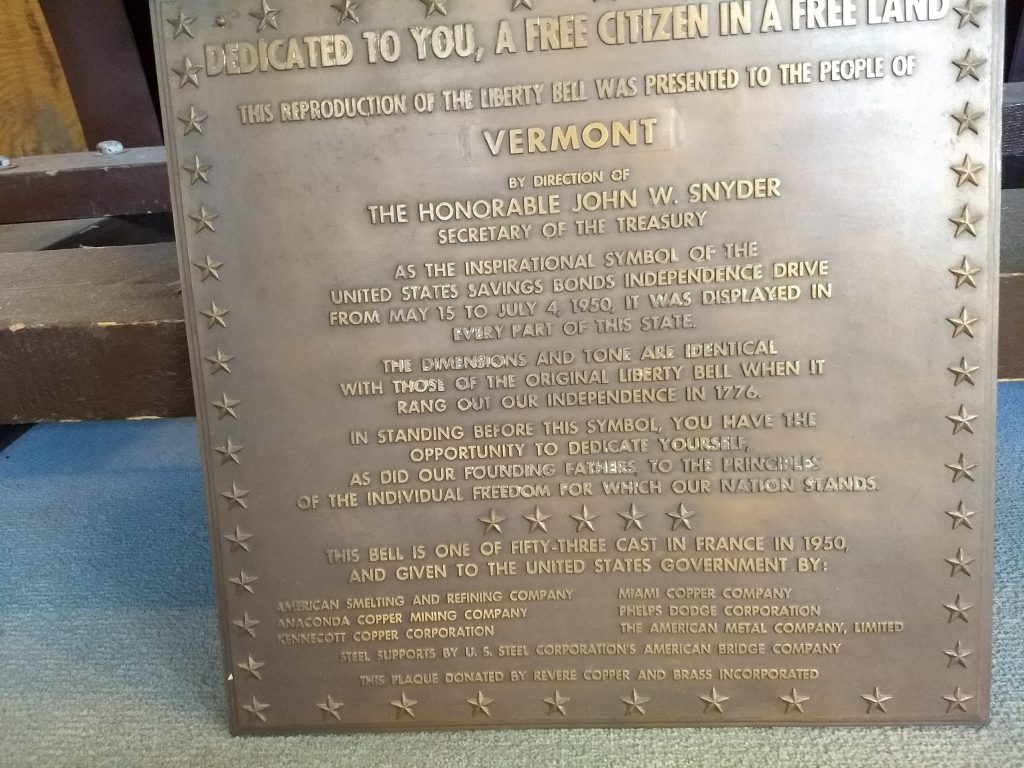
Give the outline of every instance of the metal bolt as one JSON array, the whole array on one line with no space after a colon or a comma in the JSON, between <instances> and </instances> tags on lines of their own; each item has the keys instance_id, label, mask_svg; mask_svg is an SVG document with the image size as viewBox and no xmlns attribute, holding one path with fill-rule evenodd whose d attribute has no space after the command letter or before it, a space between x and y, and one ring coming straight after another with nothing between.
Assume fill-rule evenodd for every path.
<instances>
[{"instance_id":1,"label":"metal bolt","mask_svg":"<svg viewBox=\"0 0 1024 768\"><path fill-rule=\"evenodd\" d=\"M0 170L6 169L12 167L12 162L10 158L4 155L0 155Z\"/></svg>"},{"instance_id":2,"label":"metal bolt","mask_svg":"<svg viewBox=\"0 0 1024 768\"><path fill-rule=\"evenodd\" d=\"M111 155L123 154L126 151L124 146L120 141L112 140L107 140L99 143L96 148L100 154Z\"/></svg>"}]
</instances>

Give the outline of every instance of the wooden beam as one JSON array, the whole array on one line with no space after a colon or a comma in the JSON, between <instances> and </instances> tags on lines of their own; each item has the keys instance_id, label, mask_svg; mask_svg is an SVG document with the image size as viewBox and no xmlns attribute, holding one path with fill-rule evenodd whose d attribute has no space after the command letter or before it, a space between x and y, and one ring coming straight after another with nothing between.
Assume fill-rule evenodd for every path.
<instances>
[{"instance_id":1,"label":"wooden beam","mask_svg":"<svg viewBox=\"0 0 1024 768\"><path fill-rule=\"evenodd\" d=\"M1003 138L1002 149L1003 165L1002 188L1007 189L1016 189L1024 187L1024 82L1009 83L1004 86L1003 127Z\"/></svg>"},{"instance_id":2,"label":"wooden beam","mask_svg":"<svg viewBox=\"0 0 1024 768\"><path fill-rule=\"evenodd\" d=\"M0 145L0 154L14 156L81 151L88 147L56 48L37 0L3 0L0 16Z\"/></svg>"},{"instance_id":3,"label":"wooden beam","mask_svg":"<svg viewBox=\"0 0 1024 768\"><path fill-rule=\"evenodd\" d=\"M185 416L193 413L193 399L176 255L173 243L152 245L21 253L0 256L0 393L0 424L63 420Z\"/></svg>"},{"instance_id":4,"label":"wooden beam","mask_svg":"<svg viewBox=\"0 0 1024 768\"><path fill-rule=\"evenodd\" d=\"M128 150L120 155L104 155L94 152L23 158L16 161L14 166L0 171L0 225L4 224L163 212L170 209L170 193L164 146Z\"/></svg>"},{"instance_id":5,"label":"wooden beam","mask_svg":"<svg viewBox=\"0 0 1024 768\"><path fill-rule=\"evenodd\" d=\"M99 141L120 139L126 146L141 147L160 144L163 140L155 102L149 88L137 45L122 0L38 0L60 58L88 147L94 148Z\"/></svg>"},{"instance_id":6,"label":"wooden beam","mask_svg":"<svg viewBox=\"0 0 1024 768\"><path fill-rule=\"evenodd\" d=\"M1001 211L1001 263L1000 272L1005 273L1024 273L1024 189L1002 190Z\"/></svg>"},{"instance_id":7,"label":"wooden beam","mask_svg":"<svg viewBox=\"0 0 1024 768\"><path fill-rule=\"evenodd\" d=\"M999 378L1005 380L1017 380L1024 379L1024 274L1005 274L1001 276L999 331L998 372Z\"/></svg>"},{"instance_id":8,"label":"wooden beam","mask_svg":"<svg viewBox=\"0 0 1024 768\"><path fill-rule=\"evenodd\" d=\"M94 229L105 220L98 219L79 219L49 222L32 222L16 224L0 225L0 255L7 253L46 250L59 246L62 242Z\"/></svg>"}]
</instances>

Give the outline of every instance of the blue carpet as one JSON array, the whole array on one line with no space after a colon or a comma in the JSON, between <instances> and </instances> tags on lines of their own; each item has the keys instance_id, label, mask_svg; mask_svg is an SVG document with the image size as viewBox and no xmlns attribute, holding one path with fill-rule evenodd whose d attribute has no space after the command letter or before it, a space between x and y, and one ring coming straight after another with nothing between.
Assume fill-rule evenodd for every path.
<instances>
[{"instance_id":1,"label":"blue carpet","mask_svg":"<svg viewBox=\"0 0 1024 768\"><path fill-rule=\"evenodd\" d=\"M933 766L959 768L1024 766L1024 578L1020 556L1024 543L1024 384L1003 384L1000 389L998 501L996 522L995 663L991 725L980 729L904 728L864 729L730 729L530 731L234 739L228 736L194 421L190 420L56 425L36 427L0 455L0 767L181 766L212 767L465 766L751 766L826 767Z\"/></svg>"}]
</instances>

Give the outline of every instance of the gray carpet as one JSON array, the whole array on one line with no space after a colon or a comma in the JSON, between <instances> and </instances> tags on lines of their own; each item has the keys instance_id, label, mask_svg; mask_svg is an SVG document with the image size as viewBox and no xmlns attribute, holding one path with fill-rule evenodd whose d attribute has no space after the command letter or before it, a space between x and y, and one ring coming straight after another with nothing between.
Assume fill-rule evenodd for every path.
<instances>
[{"instance_id":1,"label":"gray carpet","mask_svg":"<svg viewBox=\"0 0 1024 768\"><path fill-rule=\"evenodd\" d=\"M841 767L919 766L957 768L1024 766L1024 574L1021 562L1024 531L1024 383L1001 386L995 596L995 662L992 723L984 728L776 729L729 729L526 731L233 739L227 732L194 423L190 420L43 426L34 429L0 454L0 767L111 766L303 766L429 766L733 766Z\"/></svg>"}]
</instances>

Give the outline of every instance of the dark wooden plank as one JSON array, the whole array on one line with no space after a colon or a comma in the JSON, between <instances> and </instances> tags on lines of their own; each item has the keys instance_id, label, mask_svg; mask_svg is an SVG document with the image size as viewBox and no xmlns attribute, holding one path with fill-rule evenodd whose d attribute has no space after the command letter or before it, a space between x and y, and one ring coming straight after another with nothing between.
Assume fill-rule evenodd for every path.
<instances>
[{"instance_id":1,"label":"dark wooden plank","mask_svg":"<svg viewBox=\"0 0 1024 768\"><path fill-rule=\"evenodd\" d=\"M1003 126L1003 143L1002 147L1003 165L1002 185L1004 189L1015 189L1024 187L1024 82L1020 83L1010 83L1004 86Z\"/></svg>"},{"instance_id":2,"label":"dark wooden plank","mask_svg":"<svg viewBox=\"0 0 1024 768\"><path fill-rule=\"evenodd\" d=\"M1011 190L1003 190L1001 204L1001 273L1024 273L1024 189L1015 189Z\"/></svg>"},{"instance_id":3,"label":"dark wooden plank","mask_svg":"<svg viewBox=\"0 0 1024 768\"><path fill-rule=\"evenodd\" d=\"M1024 81L1024 30L1021 25L1021 15L1022 5L1021 0L1009 0L1006 4L1006 20L1005 35L1006 69L1005 82L1017 82Z\"/></svg>"},{"instance_id":4,"label":"dark wooden plank","mask_svg":"<svg viewBox=\"0 0 1024 768\"><path fill-rule=\"evenodd\" d=\"M1001 276L998 376L1005 380L1024 380L1024 274L1005 274Z\"/></svg>"},{"instance_id":5,"label":"dark wooden plank","mask_svg":"<svg viewBox=\"0 0 1024 768\"><path fill-rule=\"evenodd\" d=\"M100 141L116 139L131 147L143 147L161 144L163 140L160 124L135 40L122 0L39 0L63 67L88 146L93 147Z\"/></svg>"},{"instance_id":6,"label":"dark wooden plank","mask_svg":"<svg viewBox=\"0 0 1024 768\"><path fill-rule=\"evenodd\" d=\"M94 229L105 219L75 219L62 221L44 222L34 222L0 225L0 254L6 253L45 250L57 246L63 242Z\"/></svg>"},{"instance_id":7,"label":"dark wooden plank","mask_svg":"<svg viewBox=\"0 0 1024 768\"><path fill-rule=\"evenodd\" d=\"M98 153L82 153L22 158L17 160L13 167L0 171L0 224L163 212L170 210L169 185L164 148L160 146L129 150L119 155L102 155Z\"/></svg>"},{"instance_id":8,"label":"dark wooden plank","mask_svg":"<svg viewBox=\"0 0 1024 768\"><path fill-rule=\"evenodd\" d=\"M0 424L60 420L183 416L193 413L192 390L174 244L154 245L53 251L0 255L0 403Z\"/></svg>"}]
</instances>

